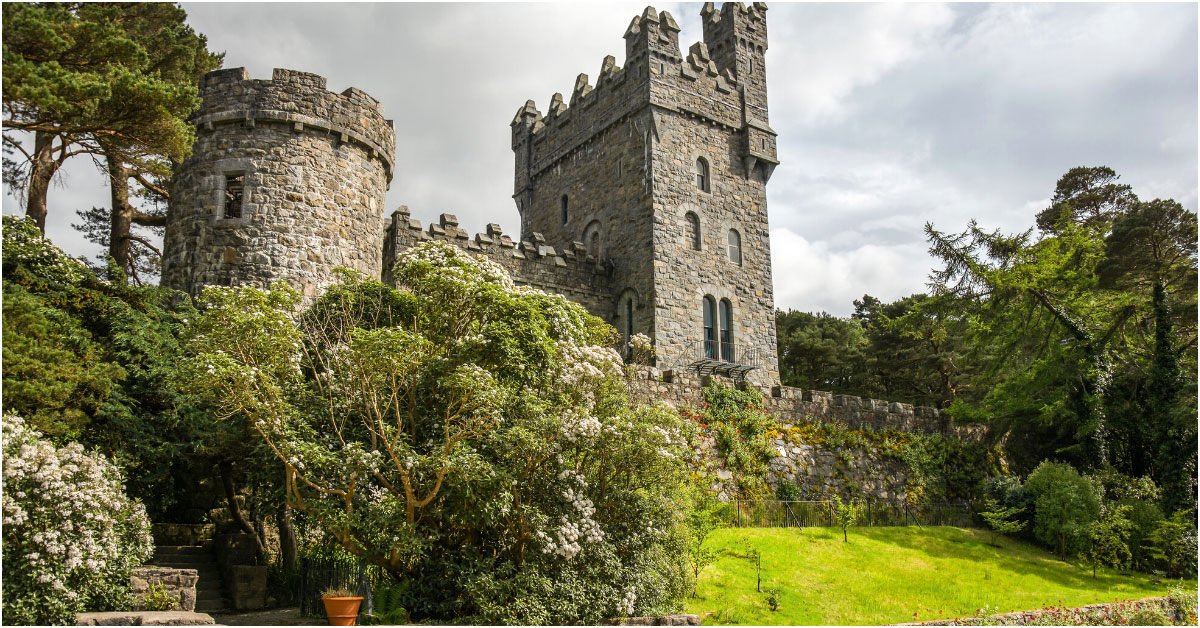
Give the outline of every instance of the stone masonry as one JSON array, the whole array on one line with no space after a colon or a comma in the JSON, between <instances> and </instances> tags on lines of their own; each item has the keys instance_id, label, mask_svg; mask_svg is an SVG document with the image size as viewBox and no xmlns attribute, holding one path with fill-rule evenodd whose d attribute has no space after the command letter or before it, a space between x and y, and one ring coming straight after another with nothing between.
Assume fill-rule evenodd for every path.
<instances>
[{"instance_id":1,"label":"stone masonry","mask_svg":"<svg viewBox=\"0 0 1200 628\"><path fill-rule=\"evenodd\" d=\"M936 410L780 386L765 186L777 165L775 133L769 128L765 73L766 5L725 2L719 10L707 2L701 12L704 38L681 53L674 17L649 7L629 24L624 68L611 55L604 59L594 85L581 73L568 100L555 93L544 116L530 100L519 109L511 125L514 156L514 198L521 215L521 233L514 239L494 223L472 237L451 213L424 227L402 206L386 218L383 202L392 177L394 131L379 102L356 88L330 93L322 76L276 68L271 80L251 80L243 68L214 71L201 80L202 106L192 118L198 133L192 157L177 166L163 254L163 284L197 296L205 285L265 285L285 280L311 300L342 266L389 282L396 255L427 240L445 241L500 264L519 284L566 296L614 326L624 336L645 333L655 344L654 394L680 402L700 397L699 385L710 377L694 368L705 356L705 299L729 309L732 321L709 322L710 329L728 327L732 353L717 362L756 367L736 384L760 387L769 410L787 422L834 416L853 425L927 431L943 427Z\"/></svg>"},{"instance_id":2,"label":"stone masonry","mask_svg":"<svg viewBox=\"0 0 1200 628\"><path fill-rule=\"evenodd\" d=\"M703 300L726 301L732 306L731 353L722 360L757 367L748 378L760 384L779 383L765 187L775 165L775 133L768 128L765 81L766 7L762 4L725 3L719 12L709 3L703 8L704 41L693 44L685 58L678 42L679 27L671 15L648 7L626 30L626 67L617 67L612 56L604 58L594 88L586 74L579 74L569 101L554 93L544 117L530 100L517 113L512 123L515 162L514 198L521 213L523 240L536 231L552 242L582 242L589 253L612 263L611 305L595 313L609 321L625 336L642 332L654 340L659 367L680 369L697 361L705 349ZM741 242L736 256L730 253L731 230ZM704 162L703 182L697 179L699 162Z\"/></svg>"},{"instance_id":3,"label":"stone masonry","mask_svg":"<svg viewBox=\"0 0 1200 628\"><path fill-rule=\"evenodd\" d=\"M210 72L201 80L202 107L191 118L198 131L192 157L176 168L164 247L162 284L198 295L205 285L268 285L284 279L311 299L323 284L331 282L333 268L346 267L378 278L382 270L381 238L395 142L391 121L384 119L382 105L359 89L349 88L339 94L327 91L325 77L277 68L271 80L251 80L243 67ZM241 184L240 194L227 193L234 184Z\"/></svg>"}]
</instances>

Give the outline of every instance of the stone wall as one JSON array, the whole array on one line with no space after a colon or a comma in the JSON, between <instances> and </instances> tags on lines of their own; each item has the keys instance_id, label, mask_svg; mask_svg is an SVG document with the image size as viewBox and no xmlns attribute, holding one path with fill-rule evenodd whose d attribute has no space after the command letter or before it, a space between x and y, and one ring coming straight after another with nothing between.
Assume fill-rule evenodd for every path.
<instances>
[{"instance_id":1,"label":"stone wall","mask_svg":"<svg viewBox=\"0 0 1200 628\"><path fill-rule=\"evenodd\" d=\"M948 418L935 408L900 403L784 386L757 386L747 383L738 387L753 386L763 395L764 409L781 423L792 424L818 422L841 422L853 429L894 430L919 433L944 433L954 430ZM697 375L693 372L639 367L637 380L631 388L636 396L646 401L664 400L676 407L700 404L703 400L702 388L710 383L710 378Z\"/></svg>"},{"instance_id":2,"label":"stone wall","mask_svg":"<svg viewBox=\"0 0 1200 628\"><path fill-rule=\"evenodd\" d=\"M276 68L271 80L251 80L243 67L210 72L200 81L201 108L192 118L198 133L192 156L176 169L164 243L162 284L198 295L204 285L259 285L285 280L309 298L332 279L332 268L347 267L378 278L381 271L380 237L384 226L384 199L392 174L394 132L381 104L354 87L337 94L326 90L323 76ZM242 177L242 203L232 207L231 177Z\"/></svg>"},{"instance_id":3,"label":"stone wall","mask_svg":"<svg viewBox=\"0 0 1200 628\"><path fill-rule=\"evenodd\" d=\"M506 270L517 284L564 296L582 305L595 315L612 323L613 309L610 286L612 266L590 255L581 243L575 242L562 246L551 245L540 233L533 233L530 240L516 242L496 224L488 224L485 232L472 236L459 227L457 218L451 214L442 214L438 223L425 226L411 217L407 206L402 206L393 213L384 240L384 282L391 284L394 280L391 272L398 254L425 241L442 241L454 244L471 254L491 260Z\"/></svg>"},{"instance_id":4,"label":"stone wall","mask_svg":"<svg viewBox=\"0 0 1200 628\"><path fill-rule=\"evenodd\" d=\"M162 587L163 591L178 600L179 607L173 610L193 612L196 604L196 585L199 578L197 570L150 566L143 566L133 569L130 578L130 590L134 600L134 611L146 610L145 600L150 595L152 587Z\"/></svg>"},{"instance_id":5,"label":"stone wall","mask_svg":"<svg viewBox=\"0 0 1200 628\"><path fill-rule=\"evenodd\" d=\"M895 624L905 626L964 626L987 625L1020 626L1045 625L1117 625L1123 623L1130 625L1139 625L1138 620L1149 620L1154 618L1150 615L1138 616L1139 611L1160 614L1174 625L1181 625L1188 620L1183 610L1168 597L1154 597L1137 600L1117 601L1071 608L1055 607L991 615L984 618L977 617L936 620Z\"/></svg>"}]
</instances>

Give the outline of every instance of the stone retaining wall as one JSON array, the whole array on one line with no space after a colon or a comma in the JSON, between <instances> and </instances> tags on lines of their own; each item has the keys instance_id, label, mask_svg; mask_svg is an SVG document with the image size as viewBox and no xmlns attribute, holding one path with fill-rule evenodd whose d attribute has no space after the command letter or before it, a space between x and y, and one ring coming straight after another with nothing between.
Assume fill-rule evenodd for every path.
<instances>
[{"instance_id":1,"label":"stone retaining wall","mask_svg":"<svg viewBox=\"0 0 1200 628\"><path fill-rule=\"evenodd\" d=\"M182 569L152 566L142 566L134 569L130 577L131 592L134 598L134 610L146 610L145 602L153 587L162 587L165 592L178 600L177 610L187 612L194 611L197 597L195 588L199 578L197 569Z\"/></svg>"}]
</instances>

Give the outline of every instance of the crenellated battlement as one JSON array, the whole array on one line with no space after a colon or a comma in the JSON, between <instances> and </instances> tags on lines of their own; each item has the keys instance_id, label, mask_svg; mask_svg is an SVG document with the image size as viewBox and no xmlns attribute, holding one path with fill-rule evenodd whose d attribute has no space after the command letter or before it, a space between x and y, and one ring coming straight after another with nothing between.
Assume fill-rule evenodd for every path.
<instances>
[{"instance_id":1,"label":"crenellated battlement","mask_svg":"<svg viewBox=\"0 0 1200 628\"><path fill-rule=\"evenodd\" d=\"M392 269L400 253L426 241L444 241L455 245L471 254L490 259L506 270L516 283L563 295L586 306L591 312L606 312L612 309L610 281L613 275L613 264L589 254L583 242L570 242L556 246L548 243L541 233L531 233L529 241L513 240L497 223L487 224L485 232L472 234L460 227L456 215L445 213L440 215L438 222L425 225L412 217L407 206L400 206L392 214L386 230L383 257L383 279L386 284L393 281Z\"/></svg>"},{"instance_id":2,"label":"crenellated battlement","mask_svg":"<svg viewBox=\"0 0 1200 628\"><path fill-rule=\"evenodd\" d=\"M245 68L232 68L210 72L201 78L199 90L203 105L190 119L200 132L211 132L215 125L240 124L252 129L258 124L289 125L294 133L311 133L331 136L341 144L355 144L382 162L389 182L392 177L395 136L392 120L385 119L383 104L356 87L349 87L340 93L328 91L326 78L316 74L280 68L273 69L272 80L251 79Z\"/></svg>"}]
</instances>

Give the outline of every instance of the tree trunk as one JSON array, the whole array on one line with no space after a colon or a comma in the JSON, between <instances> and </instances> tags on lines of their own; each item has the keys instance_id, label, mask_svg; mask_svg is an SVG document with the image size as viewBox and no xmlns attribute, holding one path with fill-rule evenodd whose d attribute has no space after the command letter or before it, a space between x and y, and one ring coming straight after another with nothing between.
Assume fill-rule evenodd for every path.
<instances>
[{"instance_id":1,"label":"tree trunk","mask_svg":"<svg viewBox=\"0 0 1200 628\"><path fill-rule=\"evenodd\" d=\"M265 554L266 550L261 539L253 527L245 518L241 512L236 499L237 495L233 480L233 468L230 460L222 460L218 466L221 479L227 501L227 508L233 520L243 531L252 535L255 540L257 550L260 554Z\"/></svg>"},{"instance_id":2,"label":"tree trunk","mask_svg":"<svg viewBox=\"0 0 1200 628\"><path fill-rule=\"evenodd\" d=\"M298 551L296 538L292 520L291 509L286 500L279 507L276 517L280 540L280 549L282 565L285 572L297 572L298 560Z\"/></svg>"},{"instance_id":3,"label":"tree trunk","mask_svg":"<svg viewBox=\"0 0 1200 628\"><path fill-rule=\"evenodd\" d=\"M111 203L109 245L109 254L121 269L130 274L134 273L132 250L132 242L129 237L134 211L129 201L129 175L125 165L118 155L106 150L105 153L109 175Z\"/></svg>"},{"instance_id":4,"label":"tree trunk","mask_svg":"<svg viewBox=\"0 0 1200 628\"><path fill-rule=\"evenodd\" d=\"M35 132L33 160L30 165L30 170L27 194L26 211L26 216L32 219L39 230L44 233L47 216L47 202L49 186L58 166L53 158L53 142L54 136L43 132Z\"/></svg>"}]
</instances>

